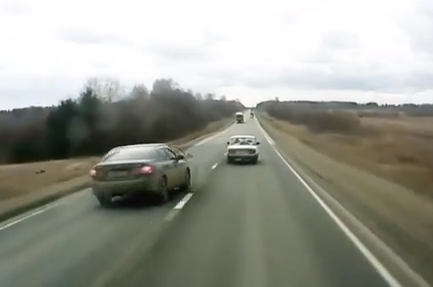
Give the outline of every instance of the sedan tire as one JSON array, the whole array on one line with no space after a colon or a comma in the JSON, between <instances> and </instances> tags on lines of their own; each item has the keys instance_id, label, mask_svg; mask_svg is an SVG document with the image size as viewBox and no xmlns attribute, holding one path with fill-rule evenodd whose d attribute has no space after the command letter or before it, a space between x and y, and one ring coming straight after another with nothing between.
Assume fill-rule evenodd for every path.
<instances>
[{"instance_id":1,"label":"sedan tire","mask_svg":"<svg viewBox=\"0 0 433 287\"><path fill-rule=\"evenodd\" d=\"M114 205L112 197L107 194L103 192L95 192L94 194L98 201L101 207L108 208L112 207Z\"/></svg>"},{"instance_id":2,"label":"sedan tire","mask_svg":"<svg viewBox=\"0 0 433 287\"><path fill-rule=\"evenodd\" d=\"M159 195L158 193L159 202L160 204L164 204L170 201L170 194L167 185L167 179L164 177L163 176L160 180L159 187Z\"/></svg>"},{"instance_id":3,"label":"sedan tire","mask_svg":"<svg viewBox=\"0 0 433 287\"><path fill-rule=\"evenodd\" d=\"M182 188L182 190L187 192L191 192L192 183L192 179L190 170L188 168L185 173L185 179L184 183L181 188Z\"/></svg>"}]
</instances>

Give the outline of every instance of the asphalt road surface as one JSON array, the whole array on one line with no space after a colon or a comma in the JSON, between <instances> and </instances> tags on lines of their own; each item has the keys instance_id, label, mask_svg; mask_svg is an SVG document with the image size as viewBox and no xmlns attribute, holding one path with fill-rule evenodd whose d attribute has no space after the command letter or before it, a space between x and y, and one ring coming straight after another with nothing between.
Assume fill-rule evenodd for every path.
<instances>
[{"instance_id":1,"label":"asphalt road surface","mask_svg":"<svg viewBox=\"0 0 433 287\"><path fill-rule=\"evenodd\" d=\"M111 210L101 209L88 190L74 195L36 212L27 214L24 219L10 221L7 226L0 227L0 286L27 287L98 287L102 286L125 287L140 286L163 287L183 286L194 287L251 287L280 286L369 287L390 286L341 230L278 156L254 120L236 125L190 149L194 156L193 179L196 192L186 197L190 201L180 200L185 195L180 195L172 202L163 206L127 206ZM223 157L228 137L239 133L256 135L261 142L259 163L255 165L227 165Z\"/></svg>"}]
</instances>

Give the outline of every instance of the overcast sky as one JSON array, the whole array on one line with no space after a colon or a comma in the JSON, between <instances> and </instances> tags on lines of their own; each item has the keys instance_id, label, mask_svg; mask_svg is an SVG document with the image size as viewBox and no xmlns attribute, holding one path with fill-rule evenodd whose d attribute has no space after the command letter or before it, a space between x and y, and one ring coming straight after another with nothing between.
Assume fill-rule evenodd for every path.
<instances>
[{"instance_id":1,"label":"overcast sky","mask_svg":"<svg viewBox=\"0 0 433 287\"><path fill-rule=\"evenodd\" d=\"M149 86L158 77L171 77L183 87L202 92L212 92L232 98L240 98L247 106L268 98L292 99L373 101L394 103L407 102L433 102L433 1L425 0L255 0L222 0L214 1L190 0L0 0L0 109L33 105L51 105L68 96L77 95L87 77L114 77L126 86L141 82Z\"/></svg>"}]
</instances>

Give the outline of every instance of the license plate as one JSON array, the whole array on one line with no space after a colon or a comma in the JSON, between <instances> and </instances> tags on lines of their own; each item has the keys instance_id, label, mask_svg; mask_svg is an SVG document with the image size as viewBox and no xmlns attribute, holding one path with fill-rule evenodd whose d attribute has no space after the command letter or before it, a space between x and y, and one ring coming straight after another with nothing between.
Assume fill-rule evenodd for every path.
<instances>
[{"instance_id":1,"label":"license plate","mask_svg":"<svg viewBox=\"0 0 433 287\"><path fill-rule=\"evenodd\" d=\"M108 176L111 177L123 177L128 175L128 171L112 171L108 173Z\"/></svg>"}]
</instances>

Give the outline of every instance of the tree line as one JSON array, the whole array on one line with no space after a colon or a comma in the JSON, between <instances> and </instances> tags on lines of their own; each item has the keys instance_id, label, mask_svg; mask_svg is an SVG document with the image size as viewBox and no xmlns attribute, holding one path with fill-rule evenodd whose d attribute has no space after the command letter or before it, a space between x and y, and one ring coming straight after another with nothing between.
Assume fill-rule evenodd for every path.
<instances>
[{"instance_id":1,"label":"tree line","mask_svg":"<svg viewBox=\"0 0 433 287\"><path fill-rule=\"evenodd\" d=\"M361 133L366 131L361 122L361 118L365 117L388 118L397 118L402 116L423 117L429 117L433 116L433 104L427 104L415 105L417 104L385 105L381 105L372 102L364 104L353 102L346 102L330 101L326 102L304 101L280 101L277 97L275 100L262 102L257 105L257 109L265 112L276 119L289 121L294 124L298 124L303 125L315 132Z\"/></svg>"},{"instance_id":2,"label":"tree line","mask_svg":"<svg viewBox=\"0 0 433 287\"><path fill-rule=\"evenodd\" d=\"M170 141L184 136L190 133L204 128L210 123L230 116L245 107L238 101L229 101L222 97L218 99L212 94L201 95L181 88L172 79L159 79L154 82L151 92L143 85L137 85L127 92L122 92L118 84L107 83L103 85L94 80L90 81L85 85L78 98L71 98L61 101L58 105L50 107L31 107L0 112L0 163L20 163L24 162L68 158L82 156L101 155L113 147L121 145L143 143Z\"/></svg>"}]
</instances>

